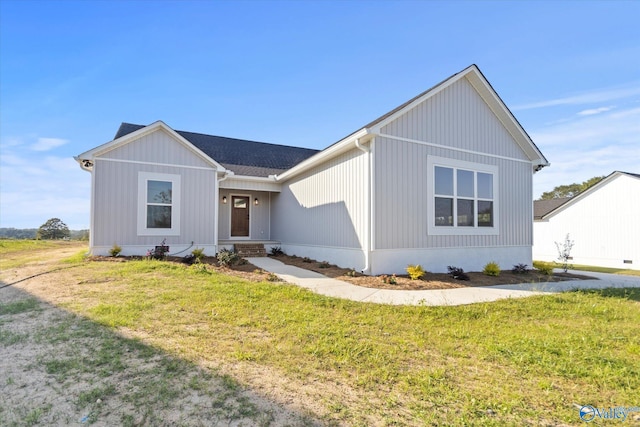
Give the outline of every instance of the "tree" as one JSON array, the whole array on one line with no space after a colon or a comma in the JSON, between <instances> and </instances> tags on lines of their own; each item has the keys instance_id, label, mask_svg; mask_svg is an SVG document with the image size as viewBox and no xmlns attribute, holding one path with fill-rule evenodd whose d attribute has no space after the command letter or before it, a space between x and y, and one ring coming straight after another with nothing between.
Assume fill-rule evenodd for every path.
<instances>
[{"instance_id":1,"label":"tree","mask_svg":"<svg viewBox=\"0 0 640 427\"><path fill-rule=\"evenodd\" d=\"M48 220L38 229L37 238L46 240L68 238L70 235L70 231L67 225L58 218L52 218Z\"/></svg>"},{"instance_id":2,"label":"tree","mask_svg":"<svg viewBox=\"0 0 640 427\"><path fill-rule=\"evenodd\" d=\"M539 200L546 200L569 197L573 197L579 194L594 185L601 181L606 176L598 176L589 179L581 183L572 183L574 184L556 186L553 190L547 192L543 192Z\"/></svg>"}]
</instances>

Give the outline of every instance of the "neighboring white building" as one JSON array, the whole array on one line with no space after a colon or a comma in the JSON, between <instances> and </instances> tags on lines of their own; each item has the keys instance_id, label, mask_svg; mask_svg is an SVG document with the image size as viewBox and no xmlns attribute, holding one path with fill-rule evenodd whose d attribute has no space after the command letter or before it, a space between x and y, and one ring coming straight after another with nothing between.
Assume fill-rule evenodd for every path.
<instances>
[{"instance_id":1,"label":"neighboring white building","mask_svg":"<svg viewBox=\"0 0 640 427\"><path fill-rule=\"evenodd\" d=\"M171 253L187 253L193 247L204 248L208 255L246 241L281 247L287 253L323 260L370 274L404 273L407 264L420 264L428 271L444 272L449 264L471 271L480 270L492 260L507 269L518 263L530 264L533 239L532 175L549 163L474 64L321 151L177 131L160 121L147 126L122 124L114 140L76 156L82 168L92 173L90 250L94 254L106 254L115 243L122 247L122 255L143 254L164 240Z\"/></svg>"},{"instance_id":2,"label":"neighboring white building","mask_svg":"<svg viewBox=\"0 0 640 427\"><path fill-rule=\"evenodd\" d=\"M572 198L534 202L535 211L533 260L552 261L557 260L558 254L555 242L562 244L567 234L574 243L571 253L573 264L640 270L640 174L615 171L598 183L582 193Z\"/></svg>"}]
</instances>

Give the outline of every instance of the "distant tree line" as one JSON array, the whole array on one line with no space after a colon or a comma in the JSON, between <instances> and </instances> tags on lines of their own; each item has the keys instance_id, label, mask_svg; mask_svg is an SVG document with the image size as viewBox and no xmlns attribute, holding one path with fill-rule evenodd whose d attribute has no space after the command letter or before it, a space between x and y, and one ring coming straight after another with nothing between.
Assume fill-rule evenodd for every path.
<instances>
[{"instance_id":1,"label":"distant tree line","mask_svg":"<svg viewBox=\"0 0 640 427\"><path fill-rule=\"evenodd\" d=\"M584 191L601 181L606 176L596 176L585 181L581 183L572 183L574 184L556 186L553 190L547 192L543 192L539 200L546 200L570 197L574 197Z\"/></svg>"},{"instance_id":2,"label":"distant tree line","mask_svg":"<svg viewBox=\"0 0 640 427\"><path fill-rule=\"evenodd\" d=\"M70 230L66 224L58 218L51 218L37 229L0 228L0 238L11 239L35 239L52 240L65 239L88 240L89 236L89 230Z\"/></svg>"}]
</instances>

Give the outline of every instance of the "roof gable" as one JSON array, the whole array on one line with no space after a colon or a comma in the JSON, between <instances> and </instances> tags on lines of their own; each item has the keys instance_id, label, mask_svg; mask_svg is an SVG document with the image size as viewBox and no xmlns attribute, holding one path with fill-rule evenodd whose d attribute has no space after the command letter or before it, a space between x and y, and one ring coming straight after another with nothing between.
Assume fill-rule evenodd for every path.
<instances>
[{"instance_id":1,"label":"roof gable","mask_svg":"<svg viewBox=\"0 0 640 427\"><path fill-rule=\"evenodd\" d=\"M460 72L453 75L368 124L364 127L374 134L380 133L381 129L404 114L462 79L466 79L472 86L484 101L531 161L542 167L550 165L547 160L487 80L476 65L472 65Z\"/></svg>"},{"instance_id":2,"label":"roof gable","mask_svg":"<svg viewBox=\"0 0 640 427\"><path fill-rule=\"evenodd\" d=\"M618 177L624 175L636 179L640 179L640 174L631 173L618 171L614 171L596 184L590 187L586 190L573 197L567 198L534 201L534 220L544 220L556 215L563 210L583 199L599 189L605 186Z\"/></svg>"},{"instance_id":3,"label":"roof gable","mask_svg":"<svg viewBox=\"0 0 640 427\"><path fill-rule=\"evenodd\" d=\"M213 159L208 156L168 126L163 121L157 121L147 126L139 126L133 125L129 128L130 132L124 134L111 141L94 148L75 157L83 169L89 169L96 158L109 152L139 139L144 136L160 130L165 132L196 155L204 160L219 171L225 171L224 167Z\"/></svg>"}]
</instances>

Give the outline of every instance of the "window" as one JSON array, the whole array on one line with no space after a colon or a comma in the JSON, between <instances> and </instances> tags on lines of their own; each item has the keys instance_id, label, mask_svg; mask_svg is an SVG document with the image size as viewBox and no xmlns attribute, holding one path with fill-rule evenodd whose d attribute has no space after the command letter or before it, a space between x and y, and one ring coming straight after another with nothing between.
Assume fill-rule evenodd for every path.
<instances>
[{"instance_id":1,"label":"window","mask_svg":"<svg viewBox=\"0 0 640 427\"><path fill-rule=\"evenodd\" d=\"M179 235L180 211L180 175L174 175L144 172L139 172L138 193L139 200L138 213L138 235Z\"/></svg>"},{"instance_id":2,"label":"window","mask_svg":"<svg viewBox=\"0 0 640 427\"><path fill-rule=\"evenodd\" d=\"M429 156L428 163L429 175L432 181L429 186L429 192L430 208L428 229L430 234L438 235L453 234L497 234L496 196L497 188L497 166L479 164Z\"/></svg>"}]
</instances>

